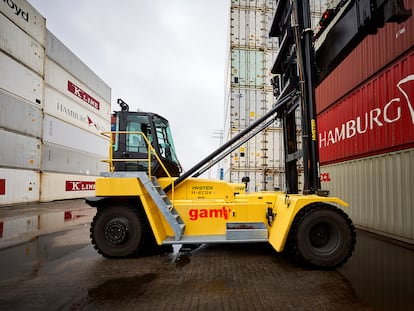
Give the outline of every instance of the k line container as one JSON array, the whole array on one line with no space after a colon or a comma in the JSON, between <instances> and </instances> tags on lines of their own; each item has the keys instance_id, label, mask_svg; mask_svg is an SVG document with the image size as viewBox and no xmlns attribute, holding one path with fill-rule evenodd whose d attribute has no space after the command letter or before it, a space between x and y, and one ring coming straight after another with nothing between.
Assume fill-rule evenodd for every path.
<instances>
[{"instance_id":1,"label":"k line container","mask_svg":"<svg viewBox=\"0 0 414 311\"><path fill-rule=\"evenodd\" d=\"M46 32L46 19L25 0L4 0L0 2L0 12L2 13L7 17L15 24L23 30L43 46L45 46Z\"/></svg>"},{"instance_id":2,"label":"k line container","mask_svg":"<svg viewBox=\"0 0 414 311\"><path fill-rule=\"evenodd\" d=\"M13 59L5 53L0 52L0 68L2 68L2 73L0 76L0 90L6 91L33 103L41 105L43 97L43 78L30 69Z\"/></svg>"},{"instance_id":3,"label":"k line container","mask_svg":"<svg viewBox=\"0 0 414 311\"><path fill-rule=\"evenodd\" d=\"M22 99L0 90L0 127L5 129L35 137L41 138L42 134L43 113L41 107L36 104L32 104Z\"/></svg>"},{"instance_id":4,"label":"k line container","mask_svg":"<svg viewBox=\"0 0 414 311\"><path fill-rule=\"evenodd\" d=\"M60 93L50 86L45 86L44 112L46 113L71 124L95 134L100 134L101 132L110 131L110 122L109 118L103 118L101 113L94 113L94 111L85 107L85 104L81 104Z\"/></svg>"},{"instance_id":5,"label":"k line container","mask_svg":"<svg viewBox=\"0 0 414 311\"><path fill-rule=\"evenodd\" d=\"M28 202L32 202L39 201L40 181L40 175L38 171L2 168L0 166L0 205L14 204Z\"/></svg>"},{"instance_id":6,"label":"k line container","mask_svg":"<svg viewBox=\"0 0 414 311\"><path fill-rule=\"evenodd\" d=\"M44 117L43 142L50 143L70 149L87 153L105 158L108 156L109 140L101 135L96 135L51 116L46 114Z\"/></svg>"},{"instance_id":7,"label":"k line container","mask_svg":"<svg viewBox=\"0 0 414 311\"><path fill-rule=\"evenodd\" d=\"M414 209L412 204L414 200L414 148L390 153L322 166L321 170L322 188L330 190L331 195L340 197L350 204L349 213L355 224L368 230L409 242L414 244Z\"/></svg>"},{"instance_id":8,"label":"k line container","mask_svg":"<svg viewBox=\"0 0 414 311\"><path fill-rule=\"evenodd\" d=\"M387 23L382 29L379 29L377 34L366 37L328 77L320 84L316 90L316 103L318 112L321 112L370 77L411 49L414 45L414 18L412 15L408 20L400 24L395 23L391 24ZM414 11L414 1L404 0L405 7Z\"/></svg>"},{"instance_id":9,"label":"k line container","mask_svg":"<svg viewBox=\"0 0 414 311\"><path fill-rule=\"evenodd\" d=\"M44 59L44 48L41 44L31 37L18 27L5 16L0 13L0 49L6 53L42 76L43 75Z\"/></svg>"},{"instance_id":10,"label":"k line container","mask_svg":"<svg viewBox=\"0 0 414 311\"><path fill-rule=\"evenodd\" d=\"M414 48L411 53L391 65L356 90L327 110L318 115L318 128L321 163L327 163L388 152L403 149L412 148L414 144Z\"/></svg>"},{"instance_id":11,"label":"k line container","mask_svg":"<svg viewBox=\"0 0 414 311\"><path fill-rule=\"evenodd\" d=\"M106 157L97 156L87 153L70 149L49 143L45 143L43 146L42 159L42 172L52 172L98 176L100 173L108 170L108 164L100 161Z\"/></svg>"},{"instance_id":12,"label":"k line container","mask_svg":"<svg viewBox=\"0 0 414 311\"><path fill-rule=\"evenodd\" d=\"M101 98L103 102L110 106L111 98L111 88L101 79L75 55L57 38L49 31L46 32L46 55L56 63L68 72L84 85L88 85L88 88ZM60 91L59 87L56 88Z\"/></svg>"},{"instance_id":13,"label":"k line container","mask_svg":"<svg viewBox=\"0 0 414 311\"><path fill-rule=\"evenodd\" d=\"M45 82L62 94L88 109L93 113L109 121L111 112L110 102L106 102L104 99L94 92L85 84L72 75L53 61L47 58L45 62Z\"/></svg>"},{"instance_id":14,"label":"k line container","mask_svg":"<svg viewBox=\"0 0 414 311\"><path fill-rule=\"evenodd\" d=\"M66 173L61 174L57 173L43 173L41 177L41 190L42 188L40 199L43 202L66 199L81 198L95 196L95 181L97 177L95 176L78 175L74 174L71 175Z\"/></svg>"},{"instance_id":15,"label":"k line container","mask_svg":"<svg viewBox=\"0 0 414 311\"><path fill-rule=\"evenodd\" d=\"M26 136L0 129L0 142L1 146L0 151L0 166L4 167L8 167L26 169L36 170L40 168L41 140L37 138Z\"/></svg>"}]
</instances>

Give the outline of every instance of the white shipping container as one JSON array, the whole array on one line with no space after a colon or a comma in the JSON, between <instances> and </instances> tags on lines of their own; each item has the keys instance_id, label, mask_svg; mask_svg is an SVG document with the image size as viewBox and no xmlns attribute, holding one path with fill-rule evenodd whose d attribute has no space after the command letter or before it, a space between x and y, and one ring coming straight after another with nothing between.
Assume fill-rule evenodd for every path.
<instances>
[{"instance_id":1,"label":"white shipping container","mask_svg":"<svg viewBox=\"0 0 414 311\"><path fill-rule=\"evenodd\" d=\"M237 170L233 169L233 170L227 172L227 176L226 180L230 180L232 182L237 182L241 183L243 177L247 176L250 178L250 182L248 183L247 192L270 191L276 191L280 190L283 191L285 187L284 184L284 174L276 170L272 171L266 170Z\"/></svg>"},{"instance_id":2,"label":"white shipping container","mask_svg":"<svg viewBox=\"0 0 414 311\"><path fill-rule=\"evenodd\" d=\"M37 138L31 137L0 129L0 165L4 167L18 168L35 170L40 169L41 140Z\"/></svg>"},{"instance_id":3,"label":"white shipping container","mask_svg":"<svg viewBox=\"0 0 414 311\"><path fill-rule=\"evenodd\" d=\"M254 50L239 49L233 48L231 52L231 84L235 87L263 87L265 82L265 72L264 51Z\"/></svg>"},{"instance_id":4,"label":"white shipping container","mask_svg":"<svg viewBox=\"0 0 414 311\"><path fill-rule=\"evenodd\" d=\"M233 5L231 9L230 32L230 42L232 47L241 48L245 48L265 50L273 50L278 48L277 40L268 36L273 22L274 1L270 1L265 8L263 4L256 5L254 2L249 7L243 6L241 7Z\"/></svg>"},{"instance_id":5,"label":"white shipping container","mask_svg":"<svg viewBox=\"0 0 414 311\"><path fill-rule=\"evenodd\" d=\"M265 169L265 168L282 170L283 166L283 142L282 144L283 135L281 130L272 129L272 130L263 131L232 152L232 168L255 169Z\"/></svg>"},{"instance_id":6,"label":"white shipping container","mask_svg":"<svg viewBox=\"0 0 414 311\"><path fill-rule=\"evenodd\" d=\"M101 135L96 135L49 115L45 114L44 118L43 141L66 147L70 149L81 151L106 158L108 156L109 140Z\"/></svg>"},{"instance_id":7,"label":"white shipping container","mask_svg":"<svg viewBox=\"0 0 414 311\"><path fill-rule=\"evenodd\" d=\"M255 8L262 7L267 3L265 2L270 2L270 0L257 0L253 1L249 0L232 0L231 3L232 3L232 7L236 6L245 7L251 7Z\"/></svg>"},{"instance_id":8,"label":"white shipping container","mask_svg":"<svg viewBox=\"0 0 414 311\"><path fill-rule=\"evenodd\" d=\"M265 29L266 21L266 17L265 13L261 10L257 10L239 9L231 8L231 28L230 35L231 45L239 47L260 48L264 48L266 40L268 36Z\"/></svg>"},{"instance_id":9,"label":"white shipping container","mask_svg":"<svg viewBox=\"0 0 414 311\"><path fill-rule=\"evenodd\" d=\"M45 81L47 84L77 103L103 118L108 120L110 119L111 109L110 101L106 101L87 86L53 61L47 58L45 59Z\"/></svg>"},{"instance_id":10,"label":"white shipping container","mask_svg":"<svg viewBox=\"0 0 414 311\"><path fill-rule=\"evenodd\" d=\"M86 197L95 196L95 181L98 176L72 175L67 174L49 173L43 173L41 180L41 190L42 188L40 199L43 202L66 199L82 198Z\"/></svg>"},{"instance_id":11,"label":"white shipping container","mask_svg":"<svg viewBox=\"0 0 414 311\"><path fill-rule=\"evenodd\" d=\"M0 205L8 205L20 203L32 202L39 201L40 185L40 175L38 171L24 170L14 169L0 168Z\"/></svg>"},{"instance_id":12,"label":"white shipping container","mask_svg":"<svg viewBox=\"0 0 414 311\"><path fill-rule=\"evenodd\" d=\"M28 35L14 24L7 18L4 15L0 14L0 49L7 53L11 56L38 73L39 75L43 76L44 58L44 48L38 42Z\"/></svg>"},{"instance_id":13,"label":"white shipping container","mask_svg":"<svg viewBox=\"0 0 414 311\"><path fill-rule=\"evenodd\" d=\"M100 134L101 132L110 131L111 127L109 115L105 118L89 109L85 108L85 106L78 103L52 88L46 85L45 89L44 108L44 112L55 117L95 134Z\"/></svg>"},{"instance_id":14,"label":"white shipping container","mask_svg":"<svg viewBox=\"0 0 414 311\"><path fill-rule=\"evenodd\" d=\"M231 128L237 129L238 128L245 128L267 113L271 108L275 100L272 92L261 89L247 88L231 88L230 101L231 101L229 115Z\"/></svg>"},{"instance_id":15,"label":"white shipping container","mask_svg":"<svg viewBox=\"0 0 414 311\"><path fill-rule=\"evenodd\" d=\"M330 191L331 195L339 197L350 204L348 211L355 224L365 229L398 239L414 243L414 190L414 149L409 149L396 152L323 166L321 168L321 175L322 187Z\"/></svg>"},{"instance_id":16,"label":"white shipping container","mask_svg":"<svg viewBox=\"0 0 414 311\"><path fill-rule=\"evenodd\" d=\"M54 172L87 175L99 175L100 173L108 170L108 164L101 161L104 157L97 156L63 147L48 143L44 143L43 147L42 164L42 172Z\"/></svg>"},{"instance_id":17,"label":"white shipping container","mask_svg":"<svg viewBox=\"0 0 414 311\"><path fill-rule=\"evenodd\" d=\"M0 12L6 16L43 46L45 46L46 30L46 19L35 9L25 0L4 0L0 2Z\"/></svg>"},{"instance_id":18,"label":"white shipping container","mask_svg":"<svg viewBox=\"0 0 414 311\"><path fill-rule=\"evenodd\" d=\"M43 115L41 107L38 105L30 103L22 99L0 90L0 127L35 137L40 138L42 134L42 129Z\"/></svg>"},{"instance_id":19,"label":"white shipping container","mask_svg":"<svg viewBox=\"0 0 414 311\"><path fill-rule=\"evenodd\" d=\"M41 76L16 61L3 52L0 52L0 68L2 68L2 73L0 76L0 89L16 95L33 103L41 105L43 97L43 80Z\"/></svg>"},{"instance_id":20,"label":"white shipping container","mask_svg":"<svg viewBox=\"0 0 414 311\"><path fill-rule=\"evenodd\" d=\"M64 69L74 76L85 85L86 85L103 99L107 103L111 103L111 88L101 79L74 54L58 39L49 31L46 32L46 55Z\"/></svg>"}]
</instances>

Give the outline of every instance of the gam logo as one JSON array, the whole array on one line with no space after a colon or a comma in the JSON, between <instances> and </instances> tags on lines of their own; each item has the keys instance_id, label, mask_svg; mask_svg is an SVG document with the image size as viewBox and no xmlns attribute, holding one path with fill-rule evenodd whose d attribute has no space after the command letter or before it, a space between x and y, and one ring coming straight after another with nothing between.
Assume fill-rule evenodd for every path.
<instances>
[{"instance_id":1,"label":"gam logo","mask_svg":"<svg viewBox=\"0 0 414 311\"><path fill-rule=\"evenodd\" d=\"M221 209L189 209L189 213L188 213L190 221L197 221L198 219L207 218L221 218L226 220L230 219L229 218L230 213L232 208L223 206Z\"/></svg>"}]
</instances>

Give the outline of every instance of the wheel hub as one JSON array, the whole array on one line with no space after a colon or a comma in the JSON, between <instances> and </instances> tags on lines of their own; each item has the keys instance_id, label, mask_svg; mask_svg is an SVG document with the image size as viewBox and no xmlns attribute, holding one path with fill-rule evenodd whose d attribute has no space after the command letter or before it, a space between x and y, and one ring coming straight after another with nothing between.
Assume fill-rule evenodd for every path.
<instances>
[{"instance_id":1,"label":"wheel hub","mask_svg":"<svg viewBox=\"0 0 414 311\"><path fill-rule=\"evenodd\" d=\"M310 235L310 240L313 246L316 247L322 247L326 245L329 242L330 238L330 233L329 229L326 225L320 224L312 228Z\"/></svg>"},{"instance_id":2,"label":"wheel hub","mask_svg":"<svg viewBox=\"0 0 414 311\"><path fill-rule=\"evenodd\" d=\"M117 245L121 244L126 240L128 233L128 229L127 225L123 222L119 220L113 220L108 223L105 228L105 234L107 241L108 241L112 244Z\"/></svg>"}]
</instances>

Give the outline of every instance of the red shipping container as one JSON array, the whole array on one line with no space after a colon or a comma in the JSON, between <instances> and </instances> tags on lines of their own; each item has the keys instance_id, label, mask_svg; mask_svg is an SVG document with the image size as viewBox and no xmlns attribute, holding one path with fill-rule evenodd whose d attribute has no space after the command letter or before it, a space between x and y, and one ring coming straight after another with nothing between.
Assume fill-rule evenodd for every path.
<instances>
[{"instance_id":1,"label":"red shipping container","mask_svg":"<svg viewBox=\"0 0 414 311\"><path fill-rule=\"evenodd\" d=\"M388 65L404 54L414 46L414 15L402 24L390 23L385 24L384 28L378 30L377 35L370 35L363 40L324 81L320 84L316 90L316 96L317 112L321 112L368 79L379 72ZM404 0L405 7L410 8L414 13L414 1Z\"/></svg>"},{"instance_id":2,"label":"red shipping container","mask_svg":"<svg viewBox=\"0 0 414 311\"><path fill-rule=\"evenodd\" d=\"M414 48L409 54L385 69L362 86L327 110L318 115L318 135L320 151L320 162L325 164L398 150L414 147Z\"/></svg>"}]
</instances>

